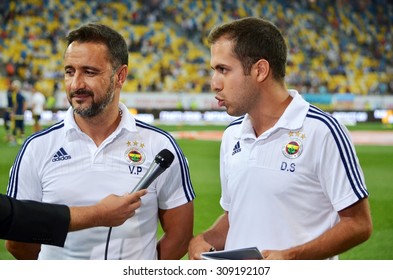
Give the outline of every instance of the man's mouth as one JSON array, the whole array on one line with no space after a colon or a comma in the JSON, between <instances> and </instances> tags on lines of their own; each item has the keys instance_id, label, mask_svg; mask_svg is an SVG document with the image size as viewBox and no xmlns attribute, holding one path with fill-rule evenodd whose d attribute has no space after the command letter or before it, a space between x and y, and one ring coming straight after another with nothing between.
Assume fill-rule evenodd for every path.
<instances>
[{"instance_id":1,"label":"man's mouth","mask_svg":"<svg viewBox=\"0 0 393 280\"><path fill-rule=\"evenodd\" d=\"M225 106L225 104L224 100L216 96L217 97L215 97L218 102L218 106L223 107L221 106Z\"/></svg>"}]
</instances>

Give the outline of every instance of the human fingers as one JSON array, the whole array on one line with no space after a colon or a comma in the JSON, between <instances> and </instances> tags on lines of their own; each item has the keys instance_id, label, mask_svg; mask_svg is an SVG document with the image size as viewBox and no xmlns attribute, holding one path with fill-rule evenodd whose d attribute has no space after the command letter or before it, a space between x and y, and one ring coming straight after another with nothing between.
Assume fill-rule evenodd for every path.
<instances>
[{"instance_id":1,"label":"human fingers","mask_svg":"<svg viewBox=\"0 0 393 280\"><path fill-rule=\"evenodd\" d=\"M200 260L202 259L201 254L204 252L215 250L213 246L207 242L202 238L199 236L197 236L190 241L188 251L188 256L190 260Z\"/></svg>"},{"instance_id":2,"label":"human fingers","mask_svg":"<svg viewBox=\"0 0 393 280\"><path fill-rule=\"evenodd\" d=\"M129 201L129 203L134 203L140 200L140 198L146 194L147 192L147 190L145 189L132 193L127 193L124 195Z\"/></svg>"}]
</instances>

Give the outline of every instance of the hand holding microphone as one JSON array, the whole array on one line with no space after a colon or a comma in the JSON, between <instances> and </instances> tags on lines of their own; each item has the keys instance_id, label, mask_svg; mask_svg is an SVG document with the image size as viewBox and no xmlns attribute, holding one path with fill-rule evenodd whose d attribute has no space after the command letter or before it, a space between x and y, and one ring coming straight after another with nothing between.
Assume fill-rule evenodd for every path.
<instances>
[{"instance_id":1,"label":"hand holding microphone","mask_svg":"<svg viewBox=\"0 0 393 280\"><path fill-rule=\"evenodd\" d=\"M136 211L141 205L141 197L146 194L147 190L144 190L130 194L128 193L122 196L120 196L113 194L109 195L93 206L85 208L85 214L92 207L93 218L89 220L96 226L104 226L111 227L118 226L122 224L128 219L134 216ZM70 225L70 229L74 230L78 229L78 224L71 227ZM73 210L71 207L71 214Z\"/></svg>"},{"instance_id":2,"label":"hand holding microphone","mask_svg":"<svg viewBox=\"0 0 393 280\"><path fill-rule=\"evenodd\" d=\"M174 159L174 156L172 152L167 149L162 149L156 156L146 173L138 183L133 189L131 193L138 191L142 189L146 189L153 181L171 165Z\"/></svg>"}]
</instances>

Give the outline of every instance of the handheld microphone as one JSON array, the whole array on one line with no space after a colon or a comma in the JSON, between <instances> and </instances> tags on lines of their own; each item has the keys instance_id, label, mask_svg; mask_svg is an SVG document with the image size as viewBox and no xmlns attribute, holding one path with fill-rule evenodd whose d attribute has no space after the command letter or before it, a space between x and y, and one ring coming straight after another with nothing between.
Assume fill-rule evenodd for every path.
<instances>
[{"instance_id":1,"label":"handheld microphone","mask_svg":"<svg viewBox=\"0 0 393 280\"><path fill-rule=\"evenodd\" d=\"M134 188L131 192L132 193L146 188L162 173L171 165L174 159L174 154L167 149L162 149L156 156L146 173ZM112 229L112 227L110 227L108 232L106 244L105 248L105 252L104 259L107 260L109 245L110 238Z\"/></svg>"},{"instance_id":2,"label":"handheld microphone","mask_svg":"<svg viewBox=\"0 0 393 280\"><path fill-rule=\"evenodd\" d=\"M146 173L138 183L133 189L131 192L132 193L146 188L162 173L171 165L174 159L174 156L172 152L171 152L167 149L162 149L156 156Z\"/></svg>"}]
</instances>

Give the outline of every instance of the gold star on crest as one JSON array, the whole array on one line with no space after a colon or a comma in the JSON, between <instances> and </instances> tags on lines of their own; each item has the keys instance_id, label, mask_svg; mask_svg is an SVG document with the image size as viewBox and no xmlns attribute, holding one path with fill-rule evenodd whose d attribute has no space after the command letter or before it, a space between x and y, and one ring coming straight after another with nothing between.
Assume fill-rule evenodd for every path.
<instances>
[{"instance_id":1,"label":"gold star on crest","mask_svg":"<svg viewBox=\"0 0 393 280\"><path fill-rule=\"evenodd\" d=\"M145 144L143 142L139 142L136 140L131 140L133 141L128 140L126 144L127 144L128 147L133 146L143 148L145 147Z\"/></svg>"},{"instance_id":2,"label":"gold star on crest","mask_svg":"<svg viewBox=\"0 0 393 280\"><path fill-rule=\"evenodd\" d=\"M301 131L297 131L295 132L291 131L288 133L289 137L293 137L294 136L301 139L305 139L306 137L306 135L305 134L300 132Z\"/></svg>"}]
</instances>

